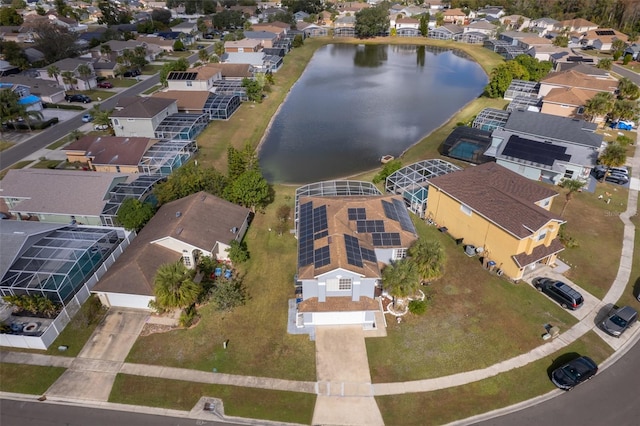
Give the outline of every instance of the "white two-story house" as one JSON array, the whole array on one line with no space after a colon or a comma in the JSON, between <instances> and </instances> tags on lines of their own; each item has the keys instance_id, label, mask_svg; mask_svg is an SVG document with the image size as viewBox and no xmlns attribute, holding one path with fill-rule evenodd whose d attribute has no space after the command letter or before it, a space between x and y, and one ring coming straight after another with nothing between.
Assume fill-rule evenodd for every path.
<instances>
[{"instance_id":1,"label":"white two-story house","mask_svg":"<svg viewBox=\"0 0 640 426\"><path fill-rule=\"evenodd\" d=\"M152 97L131 97L120 99L116 108L113 112L110 117L114 131L116 136L130 137L131 136L155 138L155 130L165 118L178 112L176 100Z\"/></svg>"}]
</instances>

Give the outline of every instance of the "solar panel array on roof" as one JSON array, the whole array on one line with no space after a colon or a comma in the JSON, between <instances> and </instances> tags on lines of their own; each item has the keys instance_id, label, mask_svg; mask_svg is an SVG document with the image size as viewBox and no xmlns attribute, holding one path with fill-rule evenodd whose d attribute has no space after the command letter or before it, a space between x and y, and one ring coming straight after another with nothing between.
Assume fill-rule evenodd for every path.
<instances>
[{"instance_id":1,"label":"solar panel array on roof","mask_svg":"<svg viewBox=\"0 0 640 426\"><path fill-rule=\"evenodd\" d=\"M384 222L383 220L358 220L357 223L357 233L364 233L383 232L385 231Z\"/></svg>"},{"instance_id":2,"label":"solar panel array on roof","mask_svg":"<svg viewBox=\"0 0 640 426\"><path fill-rule=\"evenodd\" d=\"M328 226L326 210L326 206L323 205L314 209L311 201L300 206L299 244L298 261L300 267L309 265L313 263L315 267L319 267L324 266L330 263L330 251L328 245L314 250L314 241L324 237L328 236Z\"/></svg>"},{"instance_id":3,"label":"solar panel array on roof","mask_svg":"<svg viewBox=\"0 0 640 426\"><path fill-rule=\"evenodd\" d=\"M314 267L318 268L330 264L330 254L329 245L314 250Z\"/></svg>"},{"instance_id":4,"label":"solar panel array on roof","mask_svg":"<svg viewBox=\"0 0 640 426\"><path fill-rule=\"evenodd\" d=\"M615 34L616 33L612 30L596 30L595 33L600 36L614 36Z\"/></svg>"},{"instance_id":5,"label":"solar panel array on roof","mask_svg":"<svg viewBox=\"0 0 640 426\"><path fill-rule=\"evenodd\" d=\"M364 208L349 208L348 211L348 216L349 220L365 220L366 218L366 209Z\"/></svg>"},{"instance_id":6,"label":"solar panel array on roof","mask_svg":"<svg viewBox=\"0 0 640 426\"><path fill-rule=\"evenodd\" d=\"M377 258L374 250L369 249L362 247L360 247L361 253L363 260L364 260L372 262L377 262Z\"/></svg>"},{"instance_id":7,"label":"solar panel array on roof","mask_svg":"<svg viewBox=\"0 0 640 426\"><path fill-rule=\"evenodd\" d=\"M548 166L552 166L555 161L569 161L571 157L569 154L566 154L566 147L543 142L536 141L523 138L513 135L509 139L502 154L514 158Z\"/></svg>"},{"instance_id":8,"label":"solar panel array on roof","mask_svg":"<svg viewBox=\"0 0 640 426\"><path fill-rule=\"evenodd\" d=\"M195 80L197 76L197 72L191 72L171 71L167 77L168 80Z\"/></svg>"},{"instance_id":9,"label":"solar panel array on roof","mask_svg":"<svg viewBox=\"0 0 640 426\"><path fill-rule=\"evenodd\" d=\"M358 267L363 267L363 261L362 257L361 250L358 239L354 237L344 233L345 246L348 264Z\"/></svg>"},{"instance_id":10,"label":"solar panel array on roof","mask_svg":"<svg viewBox=\"0 0 640 426\"><path fill-rule=\"evenodd\" d=\"M391 203L387 201L383 200L381 200L386 217L393 220L398 221L398 218L396 210L394 205Z\"/></svg>"},{"instance_id":11,"label":"solar panel array on roof","mask_svg":"<svg viewBox=\"0 0 640 426\"><path fill-rule=\"evenodd\" d=\"M373 245L378 247L379 246L398 246L401 244L400 233L373 233L372 235L373 241Z\"/></svg>"},{"instance_id":12,"label":"solar panel array on roof","mask_svg":"<svg viewBox=\"0 0 640 426\"><path fill-rule=\"evenodd\" d=\"M411 232L415 234L415 229L411 220L408 214L406 206L405 207L404 202L398 199L393 199L393 203L396 209L397 216L401 227L404 231Z\"/></svg>"}]
</instances>

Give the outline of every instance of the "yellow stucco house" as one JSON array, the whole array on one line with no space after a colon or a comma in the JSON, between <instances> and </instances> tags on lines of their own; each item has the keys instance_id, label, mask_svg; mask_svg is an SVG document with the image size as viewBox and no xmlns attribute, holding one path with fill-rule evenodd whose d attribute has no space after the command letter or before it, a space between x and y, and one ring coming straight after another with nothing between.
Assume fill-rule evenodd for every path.
<instances>
[{"instance_id":1,"label":"yellow stucco house","mask_svg":"<svg viewBox=\"0 0 640 426\"><path fill-rule=\"evenodd\" d=\"M456 239L463 239L464 244L479 247L483 257L494 262L499 273L515 280L521 279L525 273L540 264L554 264L558 253L564 249L558 237L559 228L564 221L558 216L550 212L552 202L558 193L495 163L487 163L430 179L426 212L428 218Z\"/></svg>"}]
</instances>

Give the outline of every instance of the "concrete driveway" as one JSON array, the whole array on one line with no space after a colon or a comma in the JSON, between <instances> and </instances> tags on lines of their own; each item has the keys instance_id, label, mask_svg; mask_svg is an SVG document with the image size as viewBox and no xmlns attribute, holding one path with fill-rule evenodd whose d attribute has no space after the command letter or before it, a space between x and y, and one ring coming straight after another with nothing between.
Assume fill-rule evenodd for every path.
<instances>
[{"instance_id":1,"label":"concrete driveway","mask_svg":"<svg viewBox=\"0 0 640 426\"><path fill-rule=\"evenodd\" d=\"M49 389L46 393L48 396L103 401L107 401L116 376L131 348L135 342L148 318L148 313L133 310L111 309L98 326L78 356L71 365Z\"/></svg>"},{"instance_id":2,"label":"concrete driveway","mask_svg":"<svg viewBox=\"0 0 640 426\"><path fill-rule=\"evenodd\" d=\"M384 425L383 420L374 398L363 331L361 326L342 326L336 327L322 326L316 328L316 364L318 384L318 394L312 424L317 425Z\"/></svg>"}]
</instances>

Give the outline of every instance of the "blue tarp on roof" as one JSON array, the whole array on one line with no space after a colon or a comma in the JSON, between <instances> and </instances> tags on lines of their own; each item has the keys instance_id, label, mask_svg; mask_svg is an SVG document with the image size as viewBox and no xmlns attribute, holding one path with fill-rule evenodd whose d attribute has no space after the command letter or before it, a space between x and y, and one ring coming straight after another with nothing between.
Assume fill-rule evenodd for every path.
<instances>
[{"instance_id":1,"label":"blue tarp on roof","mask_svg":"<svg viewBox=\"0 0 640 426\"><path fill-rule=\"evenodd\" d=\"M22 105L28 105L36 103L41 101L41 100L38 96L34 95L29 95L20 99L19 99L18 103Z\"/></svg>"}]
</instances>

